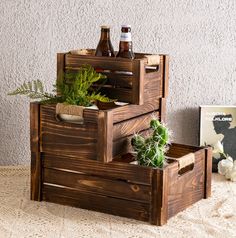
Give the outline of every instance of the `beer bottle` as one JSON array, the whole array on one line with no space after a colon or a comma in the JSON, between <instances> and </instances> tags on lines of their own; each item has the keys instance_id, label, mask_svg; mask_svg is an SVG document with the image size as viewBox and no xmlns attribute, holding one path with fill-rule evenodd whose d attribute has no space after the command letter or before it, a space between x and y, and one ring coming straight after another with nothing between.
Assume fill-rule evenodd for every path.
<instances>
[{"instance_id":1,"label":"beer bottle","mask_svg":"<svg viewBox=\"0 0 236 238\"><path fill-rule=\"evenodd\" d=\"M101 35L100 40L97 46L95 54L97 56L104 56L113 57L115 56L113 47L111 43L110 36L110 27L108 26L101 26Z\"/></svg>"},{"instance_id":2,"label":"beer bottle","mask_svg":"<svg viewBox=\"0 0 236 238\"><path fill-rule=\"evenodd\" d=\"M119 46L119 51L116 57L118 57L134 59L135 55L134 55L132 47L131 32L131 26L129 25L122 25L121 32L121 36Z\"/></svg>"}]
</instances>

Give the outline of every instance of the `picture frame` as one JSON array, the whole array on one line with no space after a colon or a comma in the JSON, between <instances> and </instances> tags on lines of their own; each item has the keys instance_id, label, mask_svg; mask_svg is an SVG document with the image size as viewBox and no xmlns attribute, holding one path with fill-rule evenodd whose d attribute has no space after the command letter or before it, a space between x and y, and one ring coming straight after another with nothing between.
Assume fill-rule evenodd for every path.
<instances>
[{"instance_id":1,"label":"picture frame","mask_svg":"<svg viewBox=\"0 0 236 238\"><path fill-rule=\"evenodd\" d=\"M199 135L199 145L202 146L209 145L213 147L213 164L212 168L213 172L217 172L218 170L217 166L219 161L223 159L223 156L219 153L214 151L215 145L220 142L223 147L224 153L228 156L232 157L233 160L236 160L236 106L216 105L201 105L199 109L199 115L200 119L199 120L200 124Z\"/></svg>"}]
</instances>

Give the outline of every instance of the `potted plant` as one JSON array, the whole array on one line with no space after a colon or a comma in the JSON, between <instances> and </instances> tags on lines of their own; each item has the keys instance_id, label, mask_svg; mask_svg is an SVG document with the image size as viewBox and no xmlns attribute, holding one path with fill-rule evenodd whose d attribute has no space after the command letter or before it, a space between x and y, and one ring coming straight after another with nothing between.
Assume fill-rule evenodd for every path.
<instances>
[{"instance_id":1,"label":"potted plant","mask_svg":"<svg viewBox=\"0 0 236 238\"><path fill-rule=\"evenodd\" d=\"M97 73L92 66L86 65L81 67L79 71L74 73L65 73L62 78L59 79L54 87L54 94L50 93L44 91L44 87L42 81L38 80L34 80L30 82L26 82L8 95L24 95L32 99L40 100L41 103L50 103L57 104L56 108L56 112L60 117L61 119L80 122L82 121L83 111L84 107L88 107L97 109L96 104L98 102L113 102L109 98L105 96L100 94L99 88L95 90L92 86L95 82L100 81L106 80L106 76L100 73Z\"/></svg>"},{"instance_id":2,"label":"potted plant","mask_svg":"<svg viewBox=\"0 0 236 238\"><path fill-rule=\"evenodd\" d=\"M147 166L156 167L162 168L165 164L165 155L168 150L169 138L169 133L170 135L168 128L156 119L155 118L150 121L150 127L152 130L152 134L145 138L139 134L135 134L131 141L132 146L135 152L135 157L139 165Z\"/></svg>"}]
</instances>

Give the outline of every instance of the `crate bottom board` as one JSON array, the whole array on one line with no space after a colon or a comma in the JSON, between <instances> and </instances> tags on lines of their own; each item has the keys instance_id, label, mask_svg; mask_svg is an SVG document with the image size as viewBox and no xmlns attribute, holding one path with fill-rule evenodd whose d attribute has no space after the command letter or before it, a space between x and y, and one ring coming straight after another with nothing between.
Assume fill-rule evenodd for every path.
<instances>
[{"instance_id":1,"label":"crate bottom board","mask_svg":"<svg viewBox=\"0 0 236 238\"><path fill-rule=\"evenodd\" d=\"M48 185L43 185L43 194L42 201L50 202L63 205L67 205L84 209L93 210L99 212L130 218L143 221L149 221L150 214L149 209L150 205L146 203L137 202L128 200L110 197L78 191L73 189L59 187Z\"/></svg>"}]
</instances>

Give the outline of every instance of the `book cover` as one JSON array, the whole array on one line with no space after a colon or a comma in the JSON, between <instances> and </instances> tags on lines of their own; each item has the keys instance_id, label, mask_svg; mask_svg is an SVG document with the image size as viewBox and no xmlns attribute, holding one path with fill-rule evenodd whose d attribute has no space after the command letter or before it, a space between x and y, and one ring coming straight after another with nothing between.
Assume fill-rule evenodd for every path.
<instances>
[{"instance_id":1,"label":"book cover","mask_svg":"<svg viewBox=\"0 0 236 238\"><path fill-rule=\"evenodd\" d=\"M236 106L200 106L200 146L209 145L213 146L219 141L223 145L224 153L229 156L236 160ZM217 173L217 165L219 161L223 158L217 154L213 154L213 171Z\"/></svg>"}]
</instances>

